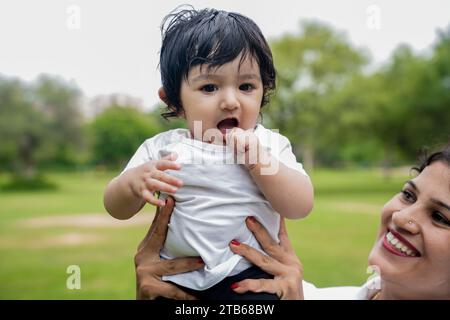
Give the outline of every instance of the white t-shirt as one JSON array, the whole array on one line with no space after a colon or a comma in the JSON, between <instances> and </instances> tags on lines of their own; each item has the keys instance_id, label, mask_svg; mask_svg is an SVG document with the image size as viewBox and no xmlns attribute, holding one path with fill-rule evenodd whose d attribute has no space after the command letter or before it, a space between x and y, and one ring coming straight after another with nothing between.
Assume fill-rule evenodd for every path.
<instances>
[{"instance_id":1,"label":"white t-shirt","mask_svg":"<svg viewBox=\"0 0 450 320\"><path fill-rule=\"evenodd\" d=\"M245 222L246 217L253 216L264 225L272 237L278 241L278 236L280 217L274 210L254 182L244 165L234 163L234 153L229 147L205 143L191 138L188 129L176 129L161 133L145 141L135 153L124 171L152 160L156 160L174 152L178 154L177 162L183 165L181 170L167 170L166 172L181 179L184 185L174 195L175 205L169 226L165 244L160 256L165 259L190 256L200 256L205 263L205 268L191 272L163 277L163 280L168 280L183 286L197 290L204 290L216 284L225 278L239 273L251 266L249 262L240 256L232 253L229 247L230 241L234 239L261 250L261 248L253 235L247 228ZM306 175L301 164L297 162L287 138L258 124L254 132L263 147L285 165Z\"/></svg>"}]
</instances>

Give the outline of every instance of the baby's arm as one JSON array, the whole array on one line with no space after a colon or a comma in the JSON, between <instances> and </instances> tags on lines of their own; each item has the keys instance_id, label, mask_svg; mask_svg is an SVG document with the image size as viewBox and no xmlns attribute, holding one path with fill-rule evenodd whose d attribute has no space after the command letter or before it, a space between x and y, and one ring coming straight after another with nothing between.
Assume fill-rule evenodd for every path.
<instances>
[{"instance_id":1,"label":"baby's arm","mask_svg":"<svg viewBox=\"0 0 450 320\"><path fill-rule=\"evenodd\" d=\"M288 167L269 154L265 155L269 161L271 167L278 165L278 170L272 174L261 174L266 166L259 162L248 169L255 182L275 210L282 216L289 219L297 219L306 217L311 211L313 207L313 188L309 177L295 170Z\"/></svg>"},{"instance_id":2,"label":"baby's arm","mask_svg":"<svg viewBox=\"0 0 450 320\"><path fill-rule=\"evenodd\" d=\"M104 206L111 216L122 220L130 218L135 214L144 206L145 201L155 205L164 206L164 201L157 199L153 194L157 191L161 191L169 193L175 193L178 188L182 186L182 181L164 172L165 169L178 170L182 167L174 161L177 155L172 154L157 161L151 161L126 171L122 174L112 179L106 188L104 194Z\"/></svg>"},{"instance_id":3,"label":"baby's arm","mask_svg":"<svg viewBox=\"0 0 450 320\"><path fill-rule=\"evenodd\" d=\"M245 157L245 164L258 187L275 210L282 216L289 219L297 219L305 217L311 212L313 205L313 187L309 177L306 175L285 165L270 153L260 146L258 139L251 130L245 131L235 127L227 138L227 143L233 142L237 153L242 153ZM257 157L251 158L251 148L256 148L257 152Z\"/></svg>"}]
</instances>

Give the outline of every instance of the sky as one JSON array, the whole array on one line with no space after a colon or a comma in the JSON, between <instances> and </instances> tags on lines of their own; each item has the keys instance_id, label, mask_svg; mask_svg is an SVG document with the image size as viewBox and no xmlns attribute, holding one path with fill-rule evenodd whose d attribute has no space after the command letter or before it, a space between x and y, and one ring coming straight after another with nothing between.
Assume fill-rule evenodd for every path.
<instances>
[{"instance_id":1,"label":"sky","mask_svg":"<svg viewBox=\"0 0 450 320\"><path fill-rule=\"evenodd\" d=\"M298 32L300 20L319 20L344 33L354 46L367 49L371 52L373 65L381 64L387 60L394 49L401 43L408 43L417 53L427 53L436 39L436 30L450 26L450 0L409 1L399 0L368 1L364 0L275 0L247 0L185 1L163 0L118 0L114 1L96 0L27 0L0 0L0 74L4 76L15 76L27 81L33 80L41 73L53 74L75 83L89 99L99 95L118 93L130 95L141 100L144 108L150 108L158 102L157 90L160 86L160 76L157 68L161 37L159 27L164 16L179 5L188 3L199 9L207 7L242 13L255 21L269 40L287 33Z\"/></svg>"}]
</instances>

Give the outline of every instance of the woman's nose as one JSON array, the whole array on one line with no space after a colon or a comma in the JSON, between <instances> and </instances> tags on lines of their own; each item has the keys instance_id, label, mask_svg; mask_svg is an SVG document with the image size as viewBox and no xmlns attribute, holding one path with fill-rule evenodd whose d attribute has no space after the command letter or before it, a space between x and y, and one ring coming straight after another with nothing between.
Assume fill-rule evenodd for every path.
<instances>
[{"instance_id":1,"label":"woman's nose","mask_svg":"<svg viewBox=\"0 0 450 320\"><path fill-rule=\"evenodd\" d=\"M420 230L421 226L420 225L421 222L419 213L417 214L420 210L419 206L412 205L405 208L403 208L393 213L392 218L392 222L398 227L407 231L412 234L417 234Z\"/></svg>"}]
</instances>

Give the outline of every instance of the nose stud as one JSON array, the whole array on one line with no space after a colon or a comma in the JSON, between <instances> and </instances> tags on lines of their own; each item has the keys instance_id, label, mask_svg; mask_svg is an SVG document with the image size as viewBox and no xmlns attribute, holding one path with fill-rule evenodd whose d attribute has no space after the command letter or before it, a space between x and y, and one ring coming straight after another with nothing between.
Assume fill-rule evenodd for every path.
<instances>
[{"instance_id":1,"label":"nose stud","mask_svg":"<svg viewBox=\"0 0 450 320\"><path fill-rule=\"evenodd\" d=\"M411 225L415 222L412 220L408 220L408 224Z\"/></svg>"}]
</instances>

